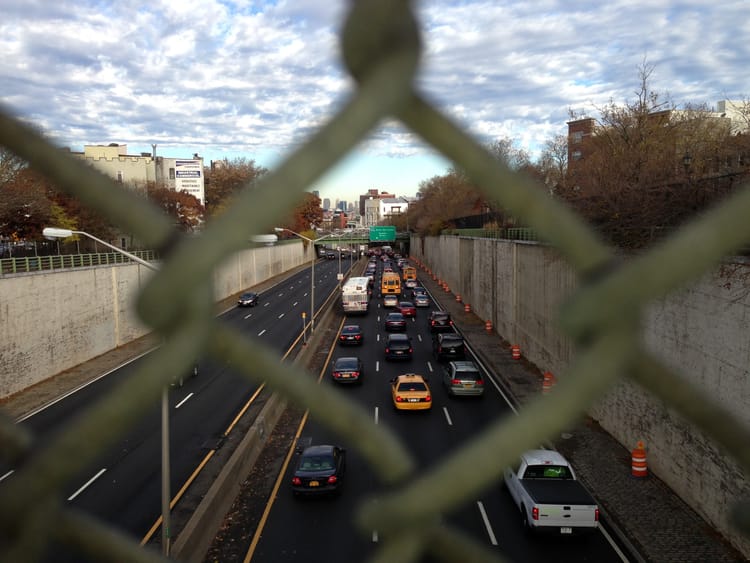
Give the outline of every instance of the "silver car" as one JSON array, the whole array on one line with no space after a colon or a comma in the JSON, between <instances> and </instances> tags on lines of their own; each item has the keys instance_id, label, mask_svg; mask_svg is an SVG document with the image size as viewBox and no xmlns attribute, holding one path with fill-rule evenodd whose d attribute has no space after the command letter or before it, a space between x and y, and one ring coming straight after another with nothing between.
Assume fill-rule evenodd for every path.
<instances>
[{"instance_id":1,"label":"silver car","mask_svg":"<svg viewBox=\"0 0 750 563\"><path fill-rule=\"evenodd\" d=\"M449 395L454 396L481 396L484 392L484 379L478 367L471 361L451 361L444 370L443 382Z\"/></svg>"}]
</instances>

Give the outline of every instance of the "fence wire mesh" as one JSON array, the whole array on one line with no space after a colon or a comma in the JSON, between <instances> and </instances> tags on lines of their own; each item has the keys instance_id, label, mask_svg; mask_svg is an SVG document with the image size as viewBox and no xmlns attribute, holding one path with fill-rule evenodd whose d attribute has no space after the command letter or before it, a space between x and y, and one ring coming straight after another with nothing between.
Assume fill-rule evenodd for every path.
<instances>
[{"instance_id":1,"label":"fence wire mesh","mask_svg":"<svg viewBox=\"0 0 750 563\"><path fill-rule=\"evenodd\" d=\"M148 357L135 377L79 417L67 431L42 448L4 416L0 421L0 445L6 461L25 460L11 482L0 486L0 532L3 538L0 561L32 560L50 540L66 541L99 561L163 561L104 525L65 506L61 499L64 484L139 420L146 406L156 403L164 385L192 366L191 350L230 360L252 381L266 381L269 387L309 409L317 419L338 433L370 463L388 492L376 499L361 498L357 518L362 531L380 529L384 536L372 561L415 561L426 552L452 560L497 560L496 556L455 529L447 528L438 518L502 477L503 467L513 462L522 451L551 437L576 419L621 377L630 377L711 435L750 474L750 433L714 401L677 376L643 348L639 338L640 315L647 303L698 277L750 239L750 190L741 190L715 210L692 223L648 253L623 264L572 211L550 197L540 188L502 165L477 142L422 97L413 83L420 56L419 26L408 2L400 0L362 0L352 3L342 34L342 57L358 85L356 92L335 116L250 191L245 191L221 219L208 224L201 236L188 239L176 235L170 220L151 204L64 153L4 110L0 115L0 142L74 196L164 256L164 265L140 292L137 308L140 318L163 337L165 344ZM368 413L284 364L260 345L217 323L213 316L211 273L224 259L243 248L250 234L268 232L302 193L384 119L396 118L468 173L487 194L551 244L578 270L582 284L561 312L561 324L576 343L576 358L554 396L530 404L515 418L496 422L434 469L415 475L415 462L396 434L372 422ZM736 505L734 523L750 536L750 506Z\"/></svg>"}]
</instances>

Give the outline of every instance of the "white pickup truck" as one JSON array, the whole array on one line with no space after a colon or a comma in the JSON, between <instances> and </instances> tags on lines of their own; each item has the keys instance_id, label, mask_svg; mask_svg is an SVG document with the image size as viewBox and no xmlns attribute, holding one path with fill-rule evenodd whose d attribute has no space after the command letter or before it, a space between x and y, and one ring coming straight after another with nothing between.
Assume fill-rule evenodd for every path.
<instances>
[{"instance_id":1,"label":"white pickup truck","mask_svg":"<svg viewBox=\"0 0 750 563\"><path fill-rule=\"evenodd\" d=\"M576 478L573 469L565 458L556 451L539 449L525 452L513 467L506 468L503 481L520 511L524 528L528 531L545 531L560 535L594 531L598 528L599 512L597 504L588 492Z\"/></svg>"}]
</instances>

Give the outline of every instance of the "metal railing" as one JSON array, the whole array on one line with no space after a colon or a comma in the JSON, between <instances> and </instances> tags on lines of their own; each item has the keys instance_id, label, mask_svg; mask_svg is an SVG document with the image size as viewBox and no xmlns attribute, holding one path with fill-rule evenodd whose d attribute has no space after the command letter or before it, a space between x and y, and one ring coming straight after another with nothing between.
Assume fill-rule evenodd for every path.
<instances>
[{"instance_id":1,"label":"metal railing","mask_svg":"<svg viewBox=\"0 0 750 563\"><path fill-rule=\"evenodd\" d=\"M97 266L104 266L118 264L131 263L131 260L119 253L105 253L78 254L62 255L31 256L0 259L0 275L37 272L48 270L58 270L72 268L81 268ZM156 261L158 257L155 251L135 251L132 253L146 261Z\"/></svg>"},{"instance_id":2,"label":"metal railing","mask_svg":"<svg viewBox=\"0 0 750 563\"><path fill-rule=\"evenodd\" d=\"M374 558L378 561L416 561L425 551L458 561L498 559L483 546L440 521L439 514L447 513L501 478L502 472L524 450L559 433L625 375L693 422L729 452L745 471L750 470L750 433L712 399L672 372L642 346L639 321L647 303L702 275L750 238L750 190L743 189L648 252L623 262L570 210L504 166L417 91L413 81L420 62L419 27L409 2L402 0L361 0L351 3L341 38L344 62L358 84L356 91L334 116L250 190L240 193L226 213L196 238L180 238L173 230L172 221L147 201L67 155L7 112L0 114L0 142L72 194L164 257L161 269L141 290L136 310L143 321L164 337L165 344L147 358L127 388L104 398L50 443L36 444L7 418L2 418L2 453L9 462L25 459L10 482L0 485L0 529L3 561L28 560L53 538L76 545L94 559L118 561L154 561L157 557L122 538L103 523L82 516L59 501L66 482L131 427L158 398L163 385L189 368L193 356L183 351L204 352L231 362L251 380L264 381L270 388L307 407L316 420L332 429L370 464L384 492L377 499L361 497L356 517L359 529L383 532ZM414 456L387 426L374 424L368 411L286 365L280 365L275 354L214 319L211 286L212 270L242 247L250 234L267 232L294 206L304 189L316 182L385 119L396 118L465 171L488 196L554 246L579 273L580 287L561 311L560 325L576 344L576 358L554 394L529 404L518 416L484 427L476 439L428 470L418 470ZM734 521L746 534L750 528L750 506L737 504Z\"/></svg>"}]
</instances>

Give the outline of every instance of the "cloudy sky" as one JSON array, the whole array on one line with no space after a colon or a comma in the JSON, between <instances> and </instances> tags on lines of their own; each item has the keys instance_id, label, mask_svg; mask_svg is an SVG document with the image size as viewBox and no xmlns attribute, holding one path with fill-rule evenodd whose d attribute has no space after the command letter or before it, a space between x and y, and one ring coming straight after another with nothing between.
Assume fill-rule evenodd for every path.
<instances>
[{"instance_id":1,"label":"cloudy sky","mask_svg":"<svg viewBox=\"0 0 750 563\"><path fill-rule=\"evenodd\" d=\"M1 0L0 11L0 102L11 112L36 124L58 144L80 151L84 144L126 143L130 154L150 151L153 142L162 156L190 157L197 152L207 161L244 156L270 168L333 113L353 91L353 84L340 61L337 36L348 0L162 0L109 2L104 0ZM415 3L423 34L424 54L417 86L438 106L470 130L482 143L509 137L536 156L546 140L565 132L570 109L597 117L596 109L611 99L619 103L632 100L639 86L638 70L646 59L653 68L650 87L678 104L714 104L722 99L745 100L750 94L750 3L746 0L612 0L608 2L585 0L425 0ZM444 173L451 166L402 127L389 122L314 186L325 197L353 200L368 189L386 190L402 195L415 195L420 182Z\"/></svg>"}]
</instances>

